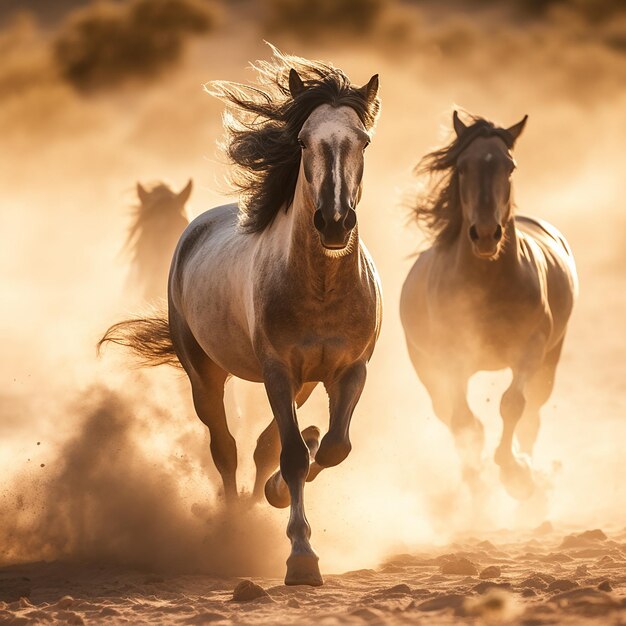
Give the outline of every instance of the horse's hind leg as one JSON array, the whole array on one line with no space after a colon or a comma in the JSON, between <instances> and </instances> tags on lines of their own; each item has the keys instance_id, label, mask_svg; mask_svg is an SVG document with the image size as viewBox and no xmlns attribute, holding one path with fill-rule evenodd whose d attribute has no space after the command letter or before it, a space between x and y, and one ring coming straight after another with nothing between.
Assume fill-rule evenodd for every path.
<instances>
[{"instance_id":1,"label":"horse's hind leg","mask_svg":"<svg viewBox=\"0 0 626 626\"><path fill-rule=\"evenodd\" d=\"M553 390L556 370L560 357L563 344L563 338L559 343L547 354L542 365L535 375L529 380L526 393L526 406L516 430L516 436L520 445L520 451L531 457L540 427L540 409L548 400Z\"/></svg>"},{"instance_id":2,"label":"horse's hind leg","mask_svg":"<svg viewBox=\"0 0 626 626\"><path fill-rule=\"evenodd\" d=\"M170 330L180 360L190 380L194 405L198 417L209 428L211 454L223 482L225 497L228 503L237 500L236 470L237 466L237 456L236 443L228 428L224 406L224 387L228 373L212 362L197 343L189 330L181 319L176 323L176 317L170 308Z\"/></svg>"},{"instance_id":3,"label":"horse's hind leg","mask_svg":"<svg viewBox=\"0 0 626 626\"><path fill-rule=\"evenodd\" d=\"M225 497L228 503L235 501L238 495L236 481L237 457L236 443L228 428L223 402L224 384L228 374L212 363L202 377L190 376L194 406L201 421L208 427L210 434L210 447L213 460L221 476L223 483Z\"/></svg>"}]
</instances>

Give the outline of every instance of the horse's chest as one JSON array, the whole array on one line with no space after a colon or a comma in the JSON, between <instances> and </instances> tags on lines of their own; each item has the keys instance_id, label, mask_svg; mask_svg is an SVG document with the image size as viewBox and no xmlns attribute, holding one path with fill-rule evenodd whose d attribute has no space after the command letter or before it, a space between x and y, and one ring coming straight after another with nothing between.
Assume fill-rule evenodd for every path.
<instances>
[{"instance_id":1,"label":"horse's chest","mask_svg":"<svg viewBox=\"0 0 626 626\"><path fill-rule=\"evenodd\" d=\"M503 363L514 359L522 350L536 324L537 307L535 302L526 297L520 298L505 291L499 293L478 291L472 292L456 292L452 297L444 297L438 304L439 311L447 311L444 317L449 321L446 329L437 324L436 341L457 355L462 355L465 359L481 369L495 369L503 367Z\"/></svg>"},{"instance_id":2,"label":"horse's chest","mask_svg":"<svg viewBox=\"0 0 626 626\"><path fill-rule=\"evenodd\" d=\"M304 379L323 380L338 368L361 358L373 345L377 331L376 300L369 291L356 290L351 293L331 292L319 297L294 293L291 297L283 293L268 300L264 308L263 320L269 342L280 357L301 371Z\"/></svg>"}]
</instances>

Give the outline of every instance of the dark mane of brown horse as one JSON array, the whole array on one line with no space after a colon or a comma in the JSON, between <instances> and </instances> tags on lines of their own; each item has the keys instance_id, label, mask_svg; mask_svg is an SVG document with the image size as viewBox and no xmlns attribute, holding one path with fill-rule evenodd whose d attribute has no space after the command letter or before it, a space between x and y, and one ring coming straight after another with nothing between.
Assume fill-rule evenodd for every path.
<instances>
[{"instance_id":1,"label":"dark mane of brown horse","mask_svg":"<svg viewBox=\"0 0 626 626\"><path fill-rule=\"evenodd\" d=\"M509 149L513 148L514 138L507 130L496 126L491 122L480 117L470 116L472 123L449 144L428 154L421 160L416 169L418 174L441 174L427 194L419 197L416 204L412 209L415 219L424 227L434 240L435 245L450 245L455 241L461 229L463 217L460 205L458 172L456 166L459 156L476 138L496 136L502 139Z\"/></svg>"},{"instance_id":2,"label":"dark mane of brown horse","mask_svg":"<svg viewBox=\"0 0 626 626\"><path fill-rule=\"evenodd\" d=\"M351 107L358 115L367 130L373 128L380 106L378 98L368 102L366 89L353 87L345 74L340 70L328 64L285 55L274 49L275 63L259 63L253 67L259 72L259 86L254 88L233 83L218 81L209 84L208 91L226 101L230 108L231 117L224 118L227 135L225 153L237 168L231 180L241 194L240 207L240 224L245 232L262 232L271 222L280 209L287 210L293 199L300 163L300 149L298 135L304 123L314 109L323 104ZM289 89L289 70L295 69L307 88L293 99Z\"/></svg>"}]
</instances>

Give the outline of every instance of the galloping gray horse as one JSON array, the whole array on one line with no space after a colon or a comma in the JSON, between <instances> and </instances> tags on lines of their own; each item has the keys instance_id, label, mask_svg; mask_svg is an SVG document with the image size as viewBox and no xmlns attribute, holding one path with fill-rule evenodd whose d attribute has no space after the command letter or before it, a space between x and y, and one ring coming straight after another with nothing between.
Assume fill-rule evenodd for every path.
<instances>
[{"instance_id":1,"label":"galloping gray horse","mask_svg":"<svg viewBox=\"0 0 626 626\"><path fill-rule=\"evenodd\" d=\"M361 88L353 87L344 73L332 66L280 54L276 49L273 63L256 63L260 79L258 88L215 82L210 89L230 104L228 155L237 167L235 181L242 193L240 205L224 205L206 212L190 223L178 244L171 267L168 295L169 321L158 317L125 321L111 327L102 339L133 347L149 364L180 361L189 378L197 414L210 430L212 456L223 480L226 499L236 499L237 446L228 429L223 403L224 383L230 375L264 384L275 417L259 438L254 457L257 469L254 495L265 495L274 506L292 506L287 530L292 546L285 583L322 585L317 557L309 542L311 531L304 512L304 484L322 469L341 463L350 452L349 423L365 383L366 365L373 352L381 322L381 290L374 265L359 237L355 210L361 195L364 156L379 110L377 75ZM316 427L300 432L295 410L322 381L330 399L330 428L320 443ZM280 462L280 471L267 479Z\"/></svg>"}]
</instances>

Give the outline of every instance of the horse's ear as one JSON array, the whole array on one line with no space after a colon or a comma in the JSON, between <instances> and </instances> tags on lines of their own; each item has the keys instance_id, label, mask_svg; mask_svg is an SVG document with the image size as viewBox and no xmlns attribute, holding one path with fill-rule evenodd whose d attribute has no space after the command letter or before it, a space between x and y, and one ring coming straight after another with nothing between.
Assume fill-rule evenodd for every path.
<instances>
[{"instance_id":1,"label":"horse's ear","mask_svg":"<svg viewBox=\"0 0 626 626\"><path fill-rule=\"evenodd\" d=\"M291 95L295 99L299 95L305 91L305 86L297 71L291 67L289 75L289 88Z\"/></svg>"},{"instance_id":2,"label":"horse's ear","mask_svg":"<svg viewBox=\"0 0 626 626\"><path fill-rule=\"evenodd\" d=\"M458 112L454 109L453 116L453 125L455 133L459 137L463 134L467 127L462 121L459 117Z\"/></svg>"},{"instance_id":3,"label":"horse's ear","mask_svg":"<svg viewBox=\"0 0 626 626\"><path fill-rule=\"evenodd\" d=\"M137 194L141 203L143 204L147 202L149 195L145 188L138 181L137 186Z\"/></svg>"},{"instance_id":4,"label":"horse's ear","mask_svg":"<svg viewBox=\"0 0 626 626\"><path fill-rule=\"evenodd\" d=\"M527 121L529 115L525 115L520 122L517 123L507 129L507 132L511 135L512 139L514 145L516 141L523 131Z\"/></svg>"},{"instance_id":5,"label":"horse's ear","mask_svg":"<svg viewBox=\"0 0 626 626\"><path fill-rule=\"evenodd\" d=\"M367 84L360 88L360 91L363 92L368 103L371 104L376 98L378 93L379 87L379 75L375 73L370 79Z\"/></svg>"},{"instance_id":6,"label":"horse's ear","mask_svg":"<svg viewBox=\"0 0 626 626\"><path fill-rule=\"evenodd\" d=\"M192 191L193 185L192 179L189 179L188 183L182 191L178 193L178 198L183 205L188 201Z\"/></svg>"}]
</instances>

